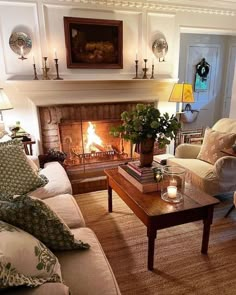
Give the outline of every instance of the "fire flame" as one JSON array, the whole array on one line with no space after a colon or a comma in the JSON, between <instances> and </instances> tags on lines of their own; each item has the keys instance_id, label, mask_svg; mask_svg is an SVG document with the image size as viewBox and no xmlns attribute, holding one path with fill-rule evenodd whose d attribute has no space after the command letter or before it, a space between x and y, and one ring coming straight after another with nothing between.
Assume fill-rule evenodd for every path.
<instances>
[{"instance_id":1,"label":"fire flame","mask_svg":"<svg viewBox=\"0 0 236 295\"><path fill-rule=\"evenodd\" d=\"M86 149L87 151L91 151L92 146L95 144L100 145L98 146L102 146L102 142L101 138L97 135L95 129L95 124L94 126L91 122L87 122L89 123L89 126L87 130L87 140Z\"/></svg>"}]
</instances>

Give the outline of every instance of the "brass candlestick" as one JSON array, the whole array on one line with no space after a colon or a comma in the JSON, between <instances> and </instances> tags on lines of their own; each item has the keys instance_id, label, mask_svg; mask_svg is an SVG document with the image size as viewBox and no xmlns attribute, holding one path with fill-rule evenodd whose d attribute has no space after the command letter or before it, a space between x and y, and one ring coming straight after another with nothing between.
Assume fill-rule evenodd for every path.
<instances>
[{"instance_id":1,"label":"brass candlestick","mask_svg":"<svg viewBox=\"0 0 236 295\"><path fill-rule=\"evenodd\" d=\"M36 70L36 66L37 65L33 64L34 74L34 79L32 80L38 80L37 71Z\"/></svg>"},{"instance_id":2,"label":"brass candlestick","mask_svg":"<svg viewBox=\"0 0 236 295\"><path fill-rule=\"evenodd\" d=\"M64 79L59 76L59 72L58 59L56 58L54 59L55 63L56 71L57 75L55 79L54 77L54 80L62 80Z\"/></svg>"},{"instance_id":3,"label":"brass candlestick","mask_svg":"<svg viewBox=\"0 0 236 295\"><path fill-rule=\"evenodd\" d=\"M48 72L50 68L48 68L46 63L47 61L47 57L43 57L44 61L44 67L42 68L43 72L43 80L50 80L49 75L48 77Z\"/></svg>"},{"instance_id":4,"label":"brass candlestick","mask_svg":"<svg viewBox=\"0 0 236 295\"><path fill-rule=\"evenodd\" d=\"M136 58L135 63L135 70L136 74L134 78L132 79L138 79L138 61Z\"/></svg>"},{"instance_id":5,"label":"brass candlestick","mask_svg":"<svg viewBox=\"0 0 236 295\"><path fill-rule=\"evenodd\" d=\"M148 67L147 69L146 64L148 60L146 59L144 59L145 67L144 65L143 71L144 73L142 79L148 79L147 75Z\"/></svg>"},{"instance_id":6,"label":"brass candlestick","mask_svg":"<svg viewBox=\"0 0 236 295\"><path fill-rule=\"evenodd\" d=\"M150 79L154 79L154 64L152 64L152 71Z\"/></svg>"}]
</instances>

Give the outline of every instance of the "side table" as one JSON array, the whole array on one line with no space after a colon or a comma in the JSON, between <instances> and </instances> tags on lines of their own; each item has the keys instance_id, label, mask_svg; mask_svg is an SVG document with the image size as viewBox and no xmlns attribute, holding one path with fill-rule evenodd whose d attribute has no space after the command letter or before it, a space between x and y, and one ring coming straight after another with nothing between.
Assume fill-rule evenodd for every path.
<instances>
[{"instance_id":1,"label":"side table","mask_svg":"<svg viewBox=\"0 0 236 295\"><path fill-rule=\"evenodd\" d=\"M221 150L221 152L229 156L231 156L236 157L236 153L234 152L232 148L229 148ZM235 209L235 205L233 204L225 215L225 217L229 217L227 216L233 211L231 210Z\"/></svg>"},{"instance_id":2,"label":"side table","mask_svg":"<svg viewBox=\"0 0 236 295\"><path fill-rule=\"evenodd\" d=\"M32 145L36 143L34 140L29 140L31 141L22 141L22 142L24 146L24 148L26 155L33 155Z\"/></svg>"}]
</instances>

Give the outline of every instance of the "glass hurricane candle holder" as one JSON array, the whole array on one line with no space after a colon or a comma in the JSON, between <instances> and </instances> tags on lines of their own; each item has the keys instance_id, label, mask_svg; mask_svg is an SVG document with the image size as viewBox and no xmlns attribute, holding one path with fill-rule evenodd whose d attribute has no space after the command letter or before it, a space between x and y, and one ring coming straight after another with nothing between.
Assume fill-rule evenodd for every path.
<instances>
[{"instance_id":1,"label":"glass hurricane candle holder","mask_svg":"<svg viewBox=\"0 0 236 295\"><path fill-rule=\"evenodd\" d=\"M184 168L177 166L165 166L162 171L163 175L162 174L161 191L161 198L166 201L172 203L178 203L182 201L183 199L185 180L185 172L186 172Z\"/></svg>"}]
</instances>

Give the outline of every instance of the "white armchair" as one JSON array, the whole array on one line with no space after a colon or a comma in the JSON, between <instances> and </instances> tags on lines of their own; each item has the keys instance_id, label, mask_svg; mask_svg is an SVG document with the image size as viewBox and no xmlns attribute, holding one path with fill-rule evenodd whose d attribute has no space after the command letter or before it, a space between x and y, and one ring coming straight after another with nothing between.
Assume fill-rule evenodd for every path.
<instances>
[{"instance_id":1,"label":"white armchair","mask_svg":"<svg viewBox=\"0 0 236 295\"><path fill-rule=\"evenodd\" d=\"M202 190L211 195L215 195L223 193L236 191L236 157L226 155L221 152L222 148L229 148L235 142L236 136L236 119L224 118L215 123L215 124L209 132L212 132L204 135L203 145L186 144L182 144L177 147L176 150L175 158L170 158L167 163L173 165L180 165L186 169L186 178ZM218 152L213 149L214 148L218 148ZM214 140L211 143L210 140ZM207 147L207 141L209 142ZM225 142L226 146L223 146ZM218 136L222 135L222 137Z\"/></svg>"}]
</instances>

